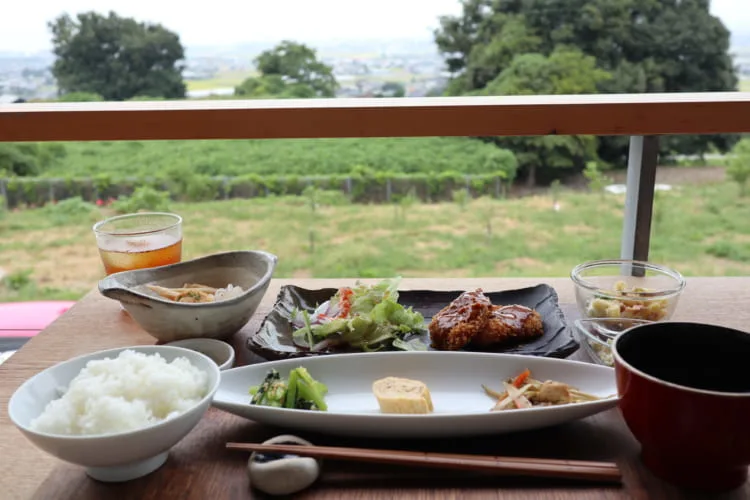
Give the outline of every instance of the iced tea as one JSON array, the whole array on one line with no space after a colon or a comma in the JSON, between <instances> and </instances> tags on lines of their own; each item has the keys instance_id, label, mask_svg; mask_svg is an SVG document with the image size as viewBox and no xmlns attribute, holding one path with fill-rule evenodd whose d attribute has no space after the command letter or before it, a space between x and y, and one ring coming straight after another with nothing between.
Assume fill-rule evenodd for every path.
<instances>
[{"instance_id":1,"label":"iced tea","mask_svg":"<svg viewBox=\"0 0 750 500\"><path fill-rule=\"evenodd\" d=\"M94 228L100 255L107 275L124 271L161 266L180 262L182 254L182 238L181 219L178 215L163 213L137 213L110 218L96 224Z\"/></svg>"},{"instance_id":2,"label":"iced tea","mask_svg":"<svg viewBox=\"0 0 750 500\"><path fill-rule=\"evenodd\" d=\"M100 247L99 252L107 275L129 270L155 267L181 262L182 241L163 235L157 235L147 238L133 239L117 241L105 248Z\"/></svg>"}]
</instances>

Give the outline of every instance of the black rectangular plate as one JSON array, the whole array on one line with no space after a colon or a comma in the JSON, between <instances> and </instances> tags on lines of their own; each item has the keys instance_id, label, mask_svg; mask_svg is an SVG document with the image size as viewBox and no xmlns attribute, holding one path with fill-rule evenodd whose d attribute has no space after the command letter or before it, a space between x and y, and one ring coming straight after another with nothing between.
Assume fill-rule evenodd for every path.
<instances>
[{"instance_id":1,"label":"black rectangular plate","mask_svg":"<svg viewBox=\"0 0 750 500\"><path fill-rule=\"evenodd\" d=\"M544 283L533 287L496 292L484 293L495 305L506 305L517 304L535 309L542 316L544 331L543 336L529 343L486 349L482 351L564 358L575 352L579 345L573 337L558 303L558 296L553 288ZM292 336L294 329L290 323L292 312L295 308L311 311L318 305L331 298L338 290L331 288L311 290L291 285L282 287L272 310L263 321L258 331L248 339L248 346L251 351L268 360L276 360L315 355L340 353L347 351L338 350L334 351L310 352L299 348L293 343ZM463 292L457 291L446 291L414 290L412 291L399 291L399 303L422 313L425 319L425 328L433 316ZM422 339L429 346L429 334L425 333Z\"/></svg>"}]
</instances>

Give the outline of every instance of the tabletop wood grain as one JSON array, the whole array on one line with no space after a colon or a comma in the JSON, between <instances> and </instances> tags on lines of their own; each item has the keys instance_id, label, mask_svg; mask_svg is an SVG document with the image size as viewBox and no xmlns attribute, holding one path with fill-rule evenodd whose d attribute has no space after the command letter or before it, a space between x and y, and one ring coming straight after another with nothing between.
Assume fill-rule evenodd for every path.
<instances>
[{"instance_id":1,"label":"tabletop wood grain","mask_svg":"<svg viewBox=\"0 0 750 500\"><path fill-rule=\"evenodd\" d=\"M156 342L113 302L93 291L0 366L0 455L4 464L0 480L1 499L95 499L107 497L142 499L244 499L264 497L250 488L246 470L248 453L224 450L225 442L256 442L281 432L214 409L209 410L197 427L171 451L167 464L151 475L125 484L102 484L89 479L80 467L64 463L37 450L15 428L7 417L7 403L14 390L26 379L54 364L77 355L120 346L151 344ZM586 419L558 427L491 438L417 442L339 438L300 433L314 443L335 446L379 447L587 460L617 461L623 470L624 484L619 488L526 479L496 478L481 475L347 463L326 462L320 483L294 498L311 499L437 498L568 499L645 499L720 498L730 500L750 498L750 484L723 496L693 495L664 483L645 470L638 459L639 448L615 409ZM750 320L750 278L690 278L673 320L707 322L746 330ZM468 279L404 279L402 289L463 290L476 287L497 291L547 283L556 289L569 320L576 316L572 283L566 278L476 278ZM253 319L233 339L240 365L260 361L244 347L247 336L255 332L272 305L280 287L291 281L274 279ZM354 283L351 279L309 280L293 280L296 285L308 288L334 287ZM573 358L586 359L580 351Z\"/></svg>"}]
</instances>

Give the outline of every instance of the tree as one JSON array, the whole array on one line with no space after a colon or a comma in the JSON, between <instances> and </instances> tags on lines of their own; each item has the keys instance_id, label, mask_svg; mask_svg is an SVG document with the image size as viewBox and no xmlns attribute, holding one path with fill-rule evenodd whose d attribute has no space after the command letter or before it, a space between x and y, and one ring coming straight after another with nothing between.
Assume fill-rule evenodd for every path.
<instances>
[{"instance_id":1,"label":"tree","mask_svg":"<svg viewBox=\"0 0 750 500\"><path fill-rule=\"evenodd\" d=\"M31 143L5 143L0 145L0 173L4 172L8 175L21 177L26 176L38 176L48 167L58 159L66 156L66 150L64 145L59 143L49 143L45 144Z\"/></svg>"},{"instance_id":2,"label":"tree","mask_svg":"<svg viewBox=\"0 0 750 500\"><path fill-rule=\"evenodd\" d=\"M603 199L605 194L604 187L611 180L603 174L596 162L592 161L587 163L584 169L583 174L587 182L589 189L594 193L598 193Z\"/></svg>"},{"instance_id":3,"label":"tree","mask_svg":"<svg viewBox=\"0 0 750 500\"><path fill-rule=\"evenodd\" d=\"M573 46L595 59L597 67L610 73L614 77L600 82L592 92L623 93L704 91L736 91L737 79L729 51L729 32L720 20L709 13L709 0L463 0L462 15L442 17L434 38L453 77L447 93L455 95L469 93L483 88L510 66L515 56L524 53L538 53L549 57L559 45ZM730 136L683 136L662 140L663 154L702 154L713 147L726 152L736 140ZM604 160L623 164L627 153L627 141L614 138L601 138L597 150Z\"/></svg>"},{"instance_id":4,"label":"tree","mask_svg":"<svg viewBox=\"0 0 750 500\"><path fill-rule=\"evenodd\" d=\"M462 57L448 60L448 67L457 72L456 77L449 86L448 93L453 94L460 94L465 92L483 88L511 64L515 56L527 53L541 53L541 39L537 36L526 26L523 16L498 14L493 17L493 23L485 23L477 28L476 41L472 44L471 37L466 40L456 40L452 42L445 38L448 34L438 34L438 45L441 49L441 41L445 44L455 44L456 47L468 45L468 52Z\"/></svg>"},{"instance_id":5,"label":"tree","mask_svg":"<svg viewBox=\"0 0 750 500\"><path fill-rule=\"evenodd\" d=\"M333 68L318 60L316 51L302 44L287 40L282 42L272 49L263 52L253 61L261 76L248 78L234 90L236 95L252 97L293 97L297 98L320 97L334 97L338 85L333 74Z\"/></svg>"},{"instance_id":6,"label":"tree","mask_svg":"<svg viewBox=\"0 0 750 500\"><path fill-rule=\"evenodd\" d=\"M35 176L41 173L41 169L34 150L23 149L24 145L8 144L0 144L0 170L8 173L12 176Z\"/></svg>"},{"instance_id":7,"label":"tree","mask_svg":"<svg viewBox=\"0 0 750 500\"><path fill-rule=\"evenodd\" d=\"M111 11L107 16L92 12L78 14L75 19L66 13L48 24L53 36L53 51L56 57L52 70L62 94L78 92L101 95L105 100L125 100L140 95L170 98L181 98L185 96L185 85L182 78L182 66L180 62L184 59L184 50L177 35L158 24L140 23L131 18L123 18Z\"/></svg>"},{"instance_id":8,"label":"tree","mask_svg":"<svg viewBox=\"0 0 750 500\"><path fill-rule=\"evenodd\" d=\"M750 138L746 138L738 142L732 151L732 155L727 170L727 174L739 185L740 191L740 195L744 197L747 193L748 183L750 180Z\"/></svg>"},{"instance_id":9,"label":"tree","mask_svg":"<svg viewBox=\"0 0 750 500\"><path fill-rule=\"evenodd\" d=\"M385 82L378 91L374 92L374 97L380 98L387 97L404 97L406 93L406 90L403 84L398 82Z\"/></svg>"},{"instance_id":10,"label":"tree","mask_svg":"<svg viewBox=\"0 0 750 500\"><path fill-rule=\"evenodd\" d=\"M509 66L505 69L483 89L477 93L485 95L580 94L594 92L599 84L611 78L610 74L596 67L596 62L593 57L586 56L577 49L560 46L549 57L539 54L529 53L515 56ZM536 184L538 168L562 169L583 168L587 160L597 160L596 139L591 136L556 136L522 137L505 137L493 139L499 146L508 148L515 152L521 171L526 173L527 185L532 186Z\"/></svg>"},{"instance_id":11,"label":"tree","mask_svg":"<svg viewBox=\"0 0 750 500\"><path fill-rule=\"evenodd\" d=\"M280 75L261 75L261 76L248 78L235 88L235 95L251 98L307 98L316 97L315 90L311 87L305 84L288 82Z\"/></svg>"}]
</instances>

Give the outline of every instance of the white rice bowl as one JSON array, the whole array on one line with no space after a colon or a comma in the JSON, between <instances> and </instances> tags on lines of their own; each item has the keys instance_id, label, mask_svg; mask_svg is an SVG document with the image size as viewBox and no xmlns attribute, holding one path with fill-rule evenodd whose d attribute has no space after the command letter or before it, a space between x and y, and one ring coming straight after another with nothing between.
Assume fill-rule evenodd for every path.
<instances>
[{"instance_id":1,"label":"white rice bowl","mask_svg":"<svg viewBox=\"0 0 750 500\"><path fill-rule=\"evenodd\" d=\"M47 404L42 413L29 424L33 431L61 435L92 435L111 434L141 429L174 417L188 410L200 402L208 392L208 374L190 363L186 357L179 357L168 363L159 353L147 354L128 349L119 353L117 357L90 361L62 392L63 396Z\"/></svg>"}]
</instances>

